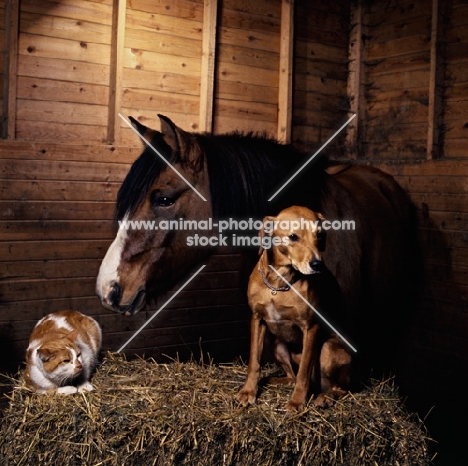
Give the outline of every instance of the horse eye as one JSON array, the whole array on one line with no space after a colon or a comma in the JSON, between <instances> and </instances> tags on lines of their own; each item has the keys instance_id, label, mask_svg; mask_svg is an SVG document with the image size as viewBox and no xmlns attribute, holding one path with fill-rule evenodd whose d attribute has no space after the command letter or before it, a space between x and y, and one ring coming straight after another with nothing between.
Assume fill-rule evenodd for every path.
<instances>
[{"instance_id":1,"label":"horse eye","mask_svg":"<svg viewBox=\"0 0 468 466\"><path fill-rule=\"evenodd\" d=\"M299 240L299 237L295 234L291 234L290 236L289 234L289 239L293 242L295 242Z\"/></svg>"},{"instance_id":2,"label":"horse eye","mask_svg":"<svg viewBox=\"0 0 468 466\"><path fill-rule=\"evenodd\" d=\"M171 197L165 196L159 196L155 198L154 203L156 205L162 207L168 207L174 204L175 200Z\"/></svg>"}]
</instances>

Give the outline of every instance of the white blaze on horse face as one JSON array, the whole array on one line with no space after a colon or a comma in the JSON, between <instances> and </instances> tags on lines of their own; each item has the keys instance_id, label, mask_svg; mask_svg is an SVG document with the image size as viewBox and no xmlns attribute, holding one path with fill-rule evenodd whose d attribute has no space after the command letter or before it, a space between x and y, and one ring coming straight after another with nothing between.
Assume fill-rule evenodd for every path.
<instances>
[{"instance_id":1,"label":"white blaze on horse face","mask_svg":"<svg viewBox=\"0 0 468 466\"><path fill-rule=\"evenodd\" d=\"M121 255L128 236L125 228L119 228L116 237L107 252L101 264L96 284L96 293L100 298L103 305L111 309L113 308L108 301L108 298L111 291L112 284L119 282L119 277L117 272L121 259ZM126 215L121 223L125 224L127 217Z\"/></svg>"}]
</instances>

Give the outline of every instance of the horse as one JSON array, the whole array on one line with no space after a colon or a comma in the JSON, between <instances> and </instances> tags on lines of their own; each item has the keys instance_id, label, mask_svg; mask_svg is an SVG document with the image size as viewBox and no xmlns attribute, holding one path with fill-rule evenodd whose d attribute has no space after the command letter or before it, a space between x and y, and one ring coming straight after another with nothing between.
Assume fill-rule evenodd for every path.
<instances>
[{"instance_id":1,"label":"horse","mask_svg":"<svg viewBox=\"0 0 468 466\"><path fill-rule=\"evenodd\" d=\"M355 336L357 347L373 355L377 344L388 353L393 353L392 328L403 326L405 304L409 304L412 282L410 262L414 246L414 226L412 206L403 190L391 176L376 168L355 163L333 166L325 157L317 157L302 170L298 170L311 156L307 153L259 134L235 132L217 135L184 131L163 115L159 115L161 131L152 129L131 118L132 124L145 141L144 150L131 167L118 192L116 206L116 218L120 221L172 221L213 219L215 223L221 219L258 218L273 215L292 205L299 205L321 213L328 219L353 220L356 227L352 230L329 229L326 233L326 247L323 257L326 266L335 277L343 294L349 335ZM96 292L104 307L123 314L132 315L142 310L150 299L166 291L212 252L211 248L189 246L188 238L194 232L181 229L119 229L101 264L96 284ZM298 174L284 187L284 182L294 173Z\"/></svg>"}]
</instances>

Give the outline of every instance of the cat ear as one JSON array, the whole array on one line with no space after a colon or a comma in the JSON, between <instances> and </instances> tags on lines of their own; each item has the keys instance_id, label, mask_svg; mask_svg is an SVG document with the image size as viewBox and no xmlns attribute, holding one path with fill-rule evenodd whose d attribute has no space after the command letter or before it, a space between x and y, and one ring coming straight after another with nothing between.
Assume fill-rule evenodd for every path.
<instances>
[{"instance_id":1,"label":"cat ear","mask_svg":"<svg viewBox=\"0 0 468 466\"><path fill-rule=\"evenodd\" d=\"M78 335L78 330L74 329L76 330L74 330L68 334L66 338L70 340L71 341L75 341L77 339Z\"/></svg>"}]
</instances>

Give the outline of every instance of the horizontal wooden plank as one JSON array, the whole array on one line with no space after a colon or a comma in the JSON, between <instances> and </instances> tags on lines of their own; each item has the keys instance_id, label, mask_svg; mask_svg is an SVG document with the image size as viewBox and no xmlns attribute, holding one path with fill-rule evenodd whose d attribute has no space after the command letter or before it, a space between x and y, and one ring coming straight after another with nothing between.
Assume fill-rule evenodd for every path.
<instances>
[{"instance_id":1,"label":"horizontal wooden plank","mask_svg":"<svg viewBox=\"0 0 468 466\"><path fill-rule=\"evenodd\" d=\"M279 77L277 71L259 68L251 68L246 66L223 62L219 62L215 73L216 75L216 80L221 81L241 82L256 85L277 88Z\"/></svg>"},{"instance_id":2,"label":"horizontal wooden plank","mask_svg":"<svg viewBox=\"0 0 468 466\"><path fill-rule=\"evenodd\" d=\"M317 92L318 94L335 96L339 95L346 96L346 81L325 77L315 76L304 73L294 73L295 90L306 92ZM293 101L295 101L295 96L293 92Z\"/></svg>"},{"instance_id":3,"label":"horizontal wooden plank","mask_svg":"<svg viewBox=\"0 0 468 466\"><path fill-rule=\"evenodd\" d=\"M22 0L21 9L26 12L35 13L46 16L48 15L73 19L80 21L96 22L110 26L112 23L112 8L113 2L109 0L97 2L90 1L84 2L78 2L75 0L43 0L40 2L33 0Z\"/></svg>"},{"instance_id":4,"label":"horizontal wooden plank","mask_svg":"<svg viewBox=\"0 0 468 466\"><path fill-rule=\"evenodd\" d=\"M447 121L447 125L445 129L444 136L445 139L465 139L468 135L468 118L461 119L454 119Z\"/></svg>"},{"instance_id":5,"label":"horizontal wooden plank","mask_svg":"<svg viewBox=\"0 0 468 466\"><path fill-rule=\"evenodd\" d=\"M152 90L171 93L177 93L183 95L190 95L199 96L200 90L200 78L191 76L179 75L174 75L170 73L139 70L128 68L123 69L122 82L124 88L135 88L143 90Z\"/></svg>"},{"instance_id":6,"label":"horizontal wooden plank","mask_svg":"<svg viewBox=\"0 0 468 466\"><path fill-rule=\"evenodd\" d=\"M398 1L392 0L386 3L382 2L376 2L372 4L369 4L366 10L365 19L366 24L374 24L379 25L387 23L401 24L413 18L425 16L429 13L429 9L427 3L423 1L413 2L415 1L408 0Z\"/></svg>"},{"instance_id":7,"label":"horizontal wooden plank","mask_svg":"<svg viewBox=\"0 0 468 466\"><path fill-rule=\"evenodd\" d=\"M256 30L254 31L220 26L216 40L221 44L234 44L239 47L241 47L270 52L277 53L279 54L279 42L280 40L279 33L265 32Z\"/></svg>"},{"instance_id":8,"label":"horizontal wooden plank","mask_svg":"<svg viewBox=\"0 0 468 466\"><path fill-rule=\"evenodd\" d=\"M179 2L167 4L168 2L148 0L132 0L131 5L131 10L138 10L142 12L167 16L173 16L177 18L181 18L202 21L203 19L203 2L196 2L188 0L179 0Z\"/></svg>"},{"instance_id":9,"label":"horizontal wooden plank","mask_svg":"<svg viewBox=\"0 0 468 466\"><path fill-rule=\"evenodd\" d=\"M125 33L125 47L131 49L145 50L168 55L172 55L182 57L201 58L201 41L191 38L163 35L156 31L147 31L131 29L127 29Z\"/></svg>"},{"instance_id":10,"label":"horizontal wooden plank","mask_svg":"<svg viewBox=\"0 0 468 466\"><path fill-rule=\"evenodd\" d=\"M2 283L8 281L20 282L22 281L55 279L66 278L79 278L88 277L95 278L97 276L101 262L101 258L97 259L59 260L24 261L0 262L3 269L2 278ZM44 287L48 283L44 280Z\"/></svg>"},{"instance_id":11,"label":"horizontal wooden plank","mask_svg":"<svg viewBox=\"0 0 468 466\"><path fill-rule=\"evenodd\" d=\"M110 45L111 41L111 26L102 22L92 22L84 20L79 20L57 16L52 16L50 12L32 13L26 11L22 11L20 17L20 31L33 35L55 38L67 39L77 41L82 41L101 44Z\"/></svg>"},{"instance_id":12,"label":"horizontal wooden plank","mask_svg":"<svg viewBox=\"0 0 468 466\"><path fill-rule=\"evenodd\" d=\"M21 100L33 100L61 102L70 102L107 106L109 98L109 88L106 86L96 85L85 83L37 78L18 76L18 82L17 97Z\"/></svg>"},{"instance_id":13,"label":"horizontal wooden plank","mask_svg":"<svg viewBox=\"0 0 468 466\"><path fill-rule=\"evenodd\" d=\"M383 90L387 91L417 88L428 87L429 79L429 68L426 70L418 70L401 73L391 73L380 75L375 75L369 84L375 89Z\"/></svg>"},{"instance_id":14,"label":"horizontal wooden plank","mask_svg":"<svg viewBox=\"0 0 468 466\"><path fill-rule=\"evenodd\" d=\"M247 0L223 0L222 16L221 23L231 27L250 29L273 30L279 34L281 14L281 0L261 0L254 2Z\"/></svg>"},{"instance_id":15,"label":"horizontal wooden plank","mask_svg":"<svg viewBox=\"0 0 468 466\"><path fill-rule=\"evenodd\" d=\"M430 193L410 193L412 201L417 205L425 204L430 211L453 212L457 213L461 212L468 213L468 204L466 201L466 195L462 194L447 194L438 192Z\"/></svg>"},{"instance_id":16,"label":"horizontal wooden plank","mask_svg":"<svg viewBox=\"0 0 468 466\"><path fill-rule=\"evenodd\" d=\"M133 107L138 108L145 108L154 110L164 114L164 113L173 111L179 113L191 114L192 116L198 115L199 104L199 100L198 96L190 95L184 94L186 95L165 92L131 89L126 88L124 91L122 98L122 103L125 107L129 108Z\"/></svg>"},{"instance_id":17,"label":"horizontal wooden plank","mask_svg":"<svg viewBox=\"0 0 468 466\"><path fill-rule=\"evenodd\" d=\"M3 241L21 241L76 240L74 241L85 240L112 239L115 235L115 230L112 222L100 220L81 220L67 221L63 220L45 221L8 221L2 220L0 223L0 234Z\"/></svg>"},{"instance_id":18,"label":"horizontal wooden plank","mask_svg":"<svg viewBox=\"0 0 468 466\"><path fill-rule=\"evenodd\" d=\"M242 82L218 81L215 87L215 98L221 100L225 99L228 100L234 100L248 102L253 102L274 103L277 101L278 93L278 89L274 87L269 87L258 85L247 84Z\"/></svg>"},{"instance_id":19,"label":"horizontal wooden plank","mask_svg":"<svg viewBox=\"0 0 468 466\"><path fill-rule=\"evenodd\" d=\"M398 182L406 191L414 193L431 193L460 194L468 194L468 174L457 176L433 175L420 175L413 174L411 175L399 176L395 177Z\"/></svg>"},{"instance_id":20,"label":"horizontal wooden plank","mask_svg":"<svg viewBox=\"0 0 468 466\"><path fill-rule=\"evenodd\" d=\"M402 139L397 141L388 139L386 134L382 140L381 134L377 128L365 135L362 142L365 156L371 159L377 160L381 159L409 163L413 160L425 160L427 157L427 140L422 138L418 140L413 139L409 140ZM383 127L381 131L385 131Z\"/></svg>"},{"instance_id":21,"label":"horizontal wooden plank","mask_svg":"<svg viewBox=\"0 0 468 466\"><path fill-rule=\"evenodd\" d=\"M43 78L61 81L67 81L97 85L109 86L109 73L110 67L106 65L61 59L32 56L23 56L19 57L18 66L18 76L28 76L34 78Z\"/></svg>"},{"instance_id":22,"label":"horizontal wooden plank","mask_svg":"<svg viewBox=\"0 0 468 466\"><path fill-rule=\"evenodd\" d=\"M23 141L29 141L33 142L38 141L50 142L77 143L85 140L88 144L93 142L100 144L107 142L107 126L91 126L87 124L68 123L64 124L55 122L47 122L26 120L17 120L16 125L16 137Z\"/></svg>"},{"instance_id":23,"label":"horizontal wooden plank","mask_svg":"<svg viewBox=\"0 0 468 466\"><path fill-rule=\"evenodd\" d=\"M448 158L468 158L468 148L466 142L466 138L453 138L449 133L448 137L444 137L444 156Z\"/></svg>"},{"instance_id":24,"label":"horizontal wooden plank","mask_svg":"<svg viewBox=\"0 0 468 466\"><path fill-rule=\"evenodd\" d=\"M39 238L34 238L30 240L22 241L15 239L9 241L2 238L2 242L0 242L0 257L2 261L27 261L43 260L66 259L70 260L97 259L102 259L115 236L116 227L107 239L89 239L82 241L72 237L72 238L59 241L53 240L42 240Z\"/></svg>"},{"instance_id":25,"label":"horizontal wooden plank","mask_svg":"<svg viewBox=\"0 0 468 466\"><path fill-rule=\"evenodd\" d=\"M106 106L66 102L42 101L37 101L17 99L17 118L23 120L27 120L47 122L52 122L67 123L96 126L107 126L107 119L108 107Z\"/></svg>"},{"instance_id":26,"label":"horizontal wooden plank","mask_svg":"<svg viewBox=\"0 0 468 466\"><path fill-rule=\"evenodd\" d=\"M455 61L446 63L445 72L446 70L445 76L447 81L449 85L465 83L468 82L468 62L462 62Z\"/></svg>"},{"instance_id":27,"label":"horizontal wooden plank","mask_svg":"<svg viewBox=\"0 0 468 466\"><path fill-rule=\"evenodd\" d=\"M234 100L220 99L215 104L216 110L219 114L226 118L242 119L243 118L250 123L254 121L261 121L275 123L277 120L277 107L276 103L270 104L255 102L247 102Z\"/></svg>"},{"instance_id":28,"label":"horizontal wooden plank","mask_svg":"<svg viewBox=\"0 0 468 466\"><path fill-rule=\"evenodd\" d=\"M126 27L129 29L148 31L157 31L161 36L165 35L181 37L192 39L201 40L202 36L202 25L201 21L159 14L148 14L147 12L130 9L127 9L126 22Z\"/></svg>"},{"instance_id":29,"label":"horizontal wooden plank","mask_svg":"<svg viewBox=\"0 0 468 466\"><path fill-rule=\"evenodd\" d=\"M279 63L279 54L276 52L271 52L244 47L241 47L237 45L227 44L218 44L217 56L218 62L235 63L244 66L256 68L268 69L278 71Z\"/></svg>"},{"instance_id":30,"label":"horizontal wooden plank","mask_svg":"<svg viewBox=\"0 0 468 466\"><path fill-rule=\"evenodd\" d=\"M26 33L22 32L19 38L18 50L20 55L57 59L76 60L74 61L110 66L110 60L111 52L110 45L92 43L85 40L74 40L46 37Z\"/></svg>"},{"instance_id":31,"label":"horizontal wooden plank","mask_svg":"<svg viewBox=\"0 0 468 466\"><path fill-rule=\"evenodd\" d=\"M124 48L124 67L153 72L155 71L165 73L169 73L174 75L183 74L184 76L199 77L201 68L201 57L192 58L153 52L139 49L133 49Z\"/></svg>"},{"instance_id":32,"label":"horizontal wooden plank","mask_svg":"<svg viewBox=\"0 0 468 466\"><path fill-rule=\"evenodd\" d=\"M442 160L422 161L418 163L402 164L395 165L387 164L381 164L376 166L386 172L395 176L441 176L468 177L468 160Z\"/></svg>"},{"instance_id":33,"label":"horizontal wooden plank","mask_svg":"<svg viewBox=\"0 0 468 466\"><path fill-rule=\"evenodd\" d=\"M82 140L82 144L71 144L53 143L12 141L0 140L0 159L40 160L59 161L95 162L115 164L125 164L129 170L130 164L141 154L141 148L127 147L96 144L85 144Z\"/></svg>"},{"instance_id":34,"label":"horizontal wooden plank","mask_svg":"<svg viewBox=\"0 0 468 466\"><path fill-rule=\"evenodd\" d=\"M27 201L23 200L17 201L10 200L8 201L0 200L0 215L3 220L15 221L16 220L36 220L40 221L63 220L113 220L115 203L114 202L90 201L91 202L76 201L72 204L66 201L45 201L33 200Z\"/></svg>"},{"instance_id":35,"label":"horizontal wooden plank","mask_svg":"<svg viewBox=\"0 0 468 466\"><path fill-rule=\"evenodd\" d=\"M26 165L23 161L15 159L2 159L0 176L2 178L24 180L59 180L82 181L101 181L121 182L128 171L128 166L124 164L111 165L107 163L94 163L67 161L62 161L58 162L51 160L29 160Z\"/></svg>"},{"instance_id":36,"label":"horizontal wooden plank","mask_svg":"<svg viewBox=\"0 0 468 466\"><path fill-rule=\"evenodd\" d=\"M396 118L399 120L399 124L412 123L420 123L427 124L428 118L428 107L426 102L419 102L403 101L397 102L383 101L381 102L369 102L366 109L369 126L374 126L374 121L375 119L380 126L380 120L388 117L392 120Z\"/></svg>"}]
</instances>

